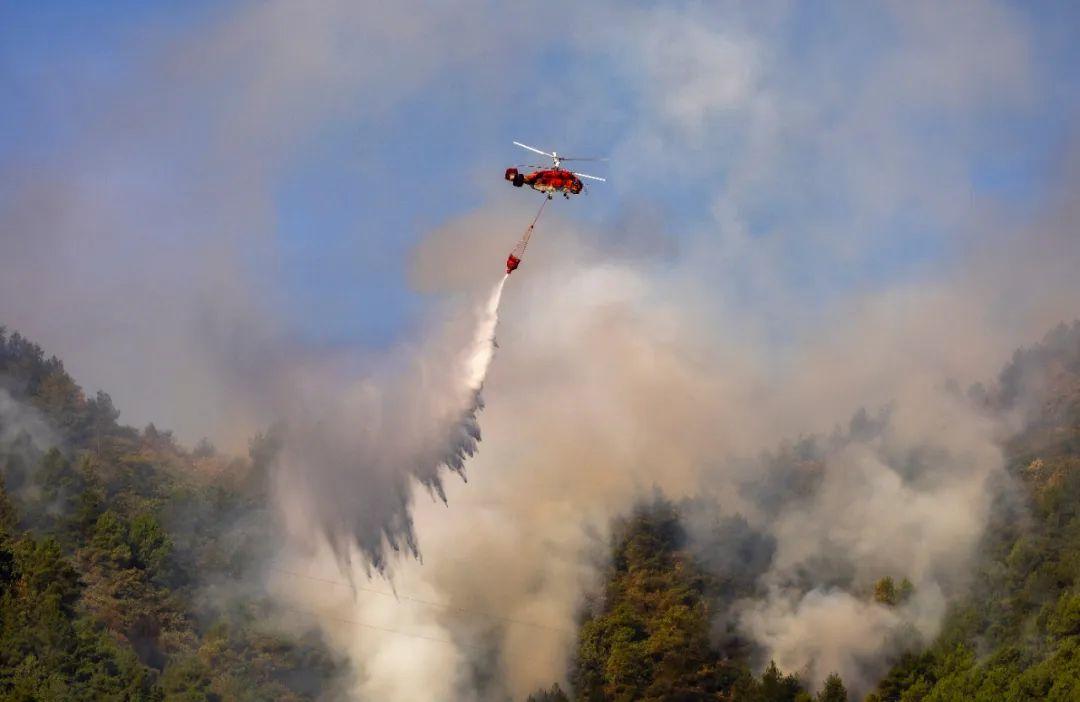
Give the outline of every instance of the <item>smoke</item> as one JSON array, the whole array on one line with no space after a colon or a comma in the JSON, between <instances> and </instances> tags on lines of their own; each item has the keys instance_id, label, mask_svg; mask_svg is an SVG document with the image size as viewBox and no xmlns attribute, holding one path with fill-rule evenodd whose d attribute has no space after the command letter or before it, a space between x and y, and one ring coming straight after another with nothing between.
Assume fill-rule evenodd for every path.
<instances>
[{"instance_id":1,"label":"smoke","mask_svg":"<svg viewBox=\"0 0 1080 702\"><path fill-rule=\"evenodd\" d=\"M60 13L52 19L86 40L66 51L33 31L21 32L0 73L4 91L21 96L21 114L43 129L30 137L17 125L0 133L0 319L51 350L87 388L109 388L127 423L168 426L187 443L208 435L219 447L241 451L249 437L279 415L289 399L268 396L278 374L323 352L325 337L298 340L297 326L320 329L348 318L347 332L381 315L384 297L409 294L400 284L400 259L409 237L376 223L362 199L346 218L358 220L340 233L342 247L327 259L309 259L289 249L288 233L272 203L324 128L348 122L376 132L397 121L394 109L420 90L436 105L432 84L444 83L454 102L464 87L490 87L487 65L508 66L523 54L512 33L491 31L489 3L448 6L319 0L299 8L286 1L239 1L217 11L164 12L161 23L104 22L109 31L83 26L77 14ZM364 182L353 172L339 177L349 192L380 192L384 183L410 174L376 162L365 172L380 174L379 181ZM303 298L286 283L290 273L340 286L333 300ZM37 41L49 48L46 64L14 60L14 54ZM351 142L342 149L342 163L368 162L358 151L371 145ZM523 35L530 24L508 8L502 20ZM417 188L414 205L396 200L404 209L427 206L426 188ZM123 70L87 70L99 62L123 64ZM44 80L29 65L54 75ZM308 225L324 234L330 226Z\"/></svg>"},{"instance_id":2,"label":"smoke","mask_svg":"<svg viewBox=\"0 0 1080 702\"><path fill-rule=\"evenodd\" d=\"M324 538L348 575L354 553L360 553L362 566L382 571L387 567L386 551L402 551L419 558L420 550L410 512L413 479L444 504L447 500L441 469L446 468L465 479L465 460L474 454L481 437L477 414L483 406L481 390L494 354L499 305L506 278L502 279L475 313L474 332L461 344L450 334L414 351L408 359L394 359L392 370L343 382L339 370L311 369L294 374L296 392L292 408L280 428L281 449L277 459L277 495L291 532L312 547L316 535Z\"/></svg>"},{"instance_id":3,"label":"smoke","mask_svg":"<svg viewBox=\"0 0 1080 702\"><path fill-rule=\"evenodd\" d=\"M16 443L27 442L39 452L44 452L60 443L57 435L44 417L34 408L16 400L6 389L0 386L0 445L7 446Z\"/></svg>"},{"instance_id":4,"label":"smoke","mask_svg":"<svg viewBox=\"0 0 1080 702\"><path fill-rule=\"evenodd\" d=\"M767 517L759 526L776 540L776 554L760 582L768 593L763 598L744 601L736 606L739 627L784 669L798 672L806 680L819 684L830 672L839 672L850 688L861 694L881 677L893 655L912 645L929 642L937 633L948 599L964 592L976 547L989 516L991 502L1005 477L1001 448L1002 426L953 393L931 389L921 393L903 392L877 422L857 417L848 436L833 439L834 445L805 457L809 463L772 473L770 480L791 486L799 470L813 473L813 487L805 494L763 504ZM910 599L896 605L872 601L873 583L884 577L909 580L915 587Z\"/></svg>"},{"instance_id":5,"label":"smoke","mask_svg":"<svg viewBox=\"0 0 1080 702\"><path fill-rule=\"evenodd\" d=\"M34 480L35 471L39 469L42 456L50 449L61 445L60 437L44 416L34 407L17 400L4 388L0 386L0 478L9 492L18 493L24 498L34 498L39 489ZM0 375L0 383L6 380Z\"/></svg>"},{"instance_id":6,"label":"smoke","mask_svg":"<svg viewBox=\"0 0 1080 702\"><path fill-rule=\"evenodd\" d=\"M855 690L865 690L900 648L935 636L948 601L966 589L972 559L1004 473L1001 446L1009 426L949 388L993 377L1021 336L977 313L987 289L967 278L949 284L900 286L861 299L781 345L755 333L734 308L719 316L714 302L685 296L678 275L663 275L647 262L597 261L589 236L554 219L537 243L545 264L516 274L504 301L511 313L500 324L500 356L486 380L485 446L469 463L470 482L445 484L448 504L419 499L412 507L412 529L425 538L424 561L398 560L393 569L398 600L342 587L332 595L301 577L278 577L281 596L321 603L329 631L363 671L357 692L360 699L517 699L562 677L574 645L575 617L584 595L595 590L612 519L657 488L674 500L694 499L696 548L709 566L756 584L760 595L725 606L723 623L758 645L762 666L770 657L814 686L834 670ZM873 583L884 576L912 581L913 596L894 607L874 602ZM288 570L333 581L337 567L325 552L292 557ZM433 234L432 248L447 250L440 238L469 227L458 224Z\"/></svg>"},{"instance_id":7,"label":"smoke","mask_svg":"<svg viewBox=\"0 0 1080 702\"><path fill-rule=\"evenodd\" d=\"M972 179L1038 181L1026 139L1002 134L1013 119L1038 133L1072 113L1044 100L1062 84L1043 64L1063 64L1016 8L990 2L890 4L854 13L795 13L786 5L652 7L610 3L494 8L491 3L426 4L245 2L123 43L130 71L88 71L80 53L28 75L26 98L48 123L78 124L6 143L0 190L0 316L65 359L79 381L111 391L127 421L148 421L231 447L279 420L276 493L290 538L274 559L284 572L271 583L284 600L312 613L357 665L361 699L516 699L564 675L580 599L595 586L611 520L654 490L708 504L724 532L699 534L703 559L757 581L762 596L731 605L731 621L783 665L812 679L834 669L863 686L905 636L932 636L944 601L959 591L1001 462L997 424L940 387L992 378L1011 349L1077 312L1077 152L1067 152L1056 195L1045 199ZM490 365L502 283L476 306L439 310L420 331L330 348L309 331L381 314L382 288L398 285L410 229L366 200L336 218L303 223L304 248L350 221L328 255L299 264L280 201L323 137L341 152L310 188L387 193L392 212L446 213L478 194L477 211L444 224L414 249L414 286L425 292L471 289L521 232L522 218L496 209L485 188L505 188L490 139L511 124L547 131L553 144L591 139L611 161L606 193L585 202L600 224L581 232L552 215L530 246L530 260L507 290L499 364ZM358 148L401 142L463 152L418 164L413 151L358 155L354 138L332 141L341 125L370 139ZM914 581L913 599L893 609L873 603L866 588L883 574ZM861 408L892 407L886 418L809 449L797 437L826 434ZM631 233L633 257L611 255L626 240L625 213L658 202L657 231ZM352 587L372 568L390 573L401 600ZM288 276L328 282L332 296L287 282ZM481 384L485 391L484 452L476 452ZM540 20L562 22L539 41L530 33ZM445 471L464 473L467 458L470 481L444 480Z\"/></svg>"}]
</instances>

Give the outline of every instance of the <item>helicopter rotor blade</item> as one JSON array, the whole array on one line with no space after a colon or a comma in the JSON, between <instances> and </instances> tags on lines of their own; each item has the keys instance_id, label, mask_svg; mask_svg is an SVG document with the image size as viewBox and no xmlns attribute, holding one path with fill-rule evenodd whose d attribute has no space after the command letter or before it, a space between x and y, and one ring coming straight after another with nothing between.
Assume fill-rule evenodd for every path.
<instances>
[{"instance_id":1,"label":"helicopter rotor blade","mask_svg":"<svg viewBox=\"0 0 1080 702\"><path fill-rule=\"evenodd\" d=\"M560 156L559 159L561 161L589 161L604 162L609 161L609 158L603 157L564 157Z\"/></svg>"},{"instance_id":2,"label":"helicopter rotor blade","mask_svg":"<svg viewBox=\"0 0 1080 702\"><path fill-rule=\"evenodd\" d=\"M514 144L521 147L539 154L544 155L550 158L555 158L554 154L543 151L519 142L515 141L514 140Z\"/></svg>"},{"instance_id":3,"label":"helicopter rotor blade","mask_svg":"<svg viewBox=\"0 0 1080 702\"><path fill-rule=\"evenodd\" d=\"M606 182L606 179L599 177L577 172L571 172L576 176L580 178L584 178L591 179L603 182Z\"/></svg>"}]
</instances>

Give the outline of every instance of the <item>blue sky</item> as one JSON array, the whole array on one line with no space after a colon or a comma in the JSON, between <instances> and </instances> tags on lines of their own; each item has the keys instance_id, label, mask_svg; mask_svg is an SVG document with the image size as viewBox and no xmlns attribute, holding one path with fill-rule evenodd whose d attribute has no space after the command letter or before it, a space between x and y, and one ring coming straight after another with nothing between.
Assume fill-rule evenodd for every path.
<instances>
[{"instance_id":1,"label":"blue sky","mask_svg":"<svg viewBox=\"0 0 1080 702\"><path fill-rule=\"evenodd\" d=\"M490 208L519 213L524 227L539 196L505 187L504 166L530 160L510 140L612 159L588 168L610 178L585 198L558 204L561 223L616 243L629 214L645 210L671 246L640 265L691 280L717 298L751 305L764 297L824 308L854 293L957 270L975 210L989 205L1018 217L1032 215L1051 191L1075 131L1078 15L1075 3L814 3L626 3L503 5L476 0L454 6L325 2L301 6L286 3L72 2L6 4L0 13L0 232L9 248L8 265L54 292L38 292L10 274L1 316L66 355L79 347L76 324L117 299L132 315L205 319L230 313L198 306L226 297L244 319L253 307L271 335L302 345L373 349L407 340L436 300L412 289L408 274L413 250L431 229ZM129 299L149 284L161 302L152 314ZM509 251L520 231L502 232ZM784 325L783 313L761 310Z\"/></svg>"}]
</instances>

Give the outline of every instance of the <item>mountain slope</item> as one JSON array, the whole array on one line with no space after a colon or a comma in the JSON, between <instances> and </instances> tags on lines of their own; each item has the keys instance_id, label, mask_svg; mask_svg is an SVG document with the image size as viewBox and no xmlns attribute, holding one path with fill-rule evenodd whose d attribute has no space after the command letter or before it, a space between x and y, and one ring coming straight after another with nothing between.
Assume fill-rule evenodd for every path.
<instances>
[{"instance_id":1,"label":"mountain slope","mask_svg":"<svg viewBox=\"0 0 1080 702\"><path fill-rule=\"evenodd\" d=\"M958 700L1019 701L1080 699L1080 321L1069 327L1062 325L1049 333L1041 343L1016 353L992 391L975 390L993 410L1016 415L1024 428L1008 441L1009 471L1019 489L1001 497L982 547L980 563L969 598L954 604L942 635L925 653L908 653L880 683L875 700L905 702Z\"/></svg>"},{"instance_id":2,"label":"mountain slope","mask_svg":"<svg viewBox=\"0 0 1080 702\"><path fill-rule=\"evenodd\" d=\"M119 425L111 400L103 393L88 399L56 358L46 358L39 346L0 329L0 598L0 698L75 700L299 700L337 697L335 683L343 668L314 634L295 635L267 622L285 619L259 591L257 565L273 534L265 513L265 471L270 441L259 437L252 444L252 460L226 463L205 443L192 453L178 446L170 434L149 426L141 431ZM231 598L212 594L217 583L243 595Z\"/></svg>"},{"instance_id":3,"label":"mountain slope","mask_svg":"<svg viewBox=\"0 0 1080 702\"><path fill-rule=\"evenodd\" d=\"M1053 329L1040 344L1017 352L994 384L970 388L967 401L1014 430L1004 445L1009 476L995 487L997 498L966 593L950 602L943 630L932 643L911 636L892 667L865 699L874 702L1080 700L1080 324ZM758 576L773 556L768 543L730 545L734 534L754 535L734 519L695 531L696 544L690 544L684 528L700 520L700 506L691 501L676 505L658 500L640 507L616 527L604 585L587 601L571 667L569 693L557 687L532 695L536 702L567 700L722 700L779 701L812 698L795 676L785 676L770 663L762 678L754 678L749 667L761 659L753 644L740 638L726 608L736 597L754 596ZM862 411L853 418L849 431L829 437L805 437L765 457L763 469L780 474L781 507L815 491L822 471L820 446L842 444L879 432L889 413L874 418ZM911 584L883 577L865 597L883 606L898 606L911 594ZM818 700L848 700L842 681L833 675L815 695ZM715 552L736 553L739 558L713 559Z\"/></svg>"}]
</instances>

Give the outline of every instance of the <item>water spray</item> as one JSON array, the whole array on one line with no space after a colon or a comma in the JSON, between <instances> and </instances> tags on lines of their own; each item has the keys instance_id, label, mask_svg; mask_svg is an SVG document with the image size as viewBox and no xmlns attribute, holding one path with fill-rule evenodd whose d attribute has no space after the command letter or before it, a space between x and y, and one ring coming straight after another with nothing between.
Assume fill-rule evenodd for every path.
<instances>
[{"instance_id":1,"label":"water spray","mask_svg":"<svg viewBox=\"0 0 1080 702\"><path fill-rule=\"evenodd\" d=\"M472 392L478 392L482 386L494 354L495 345L495 332L498 321L498 311L504 286L509 276L508 273L497 283L484 307L472 341L465 355L465 388Z\"/></svg>"}]
</instances>

